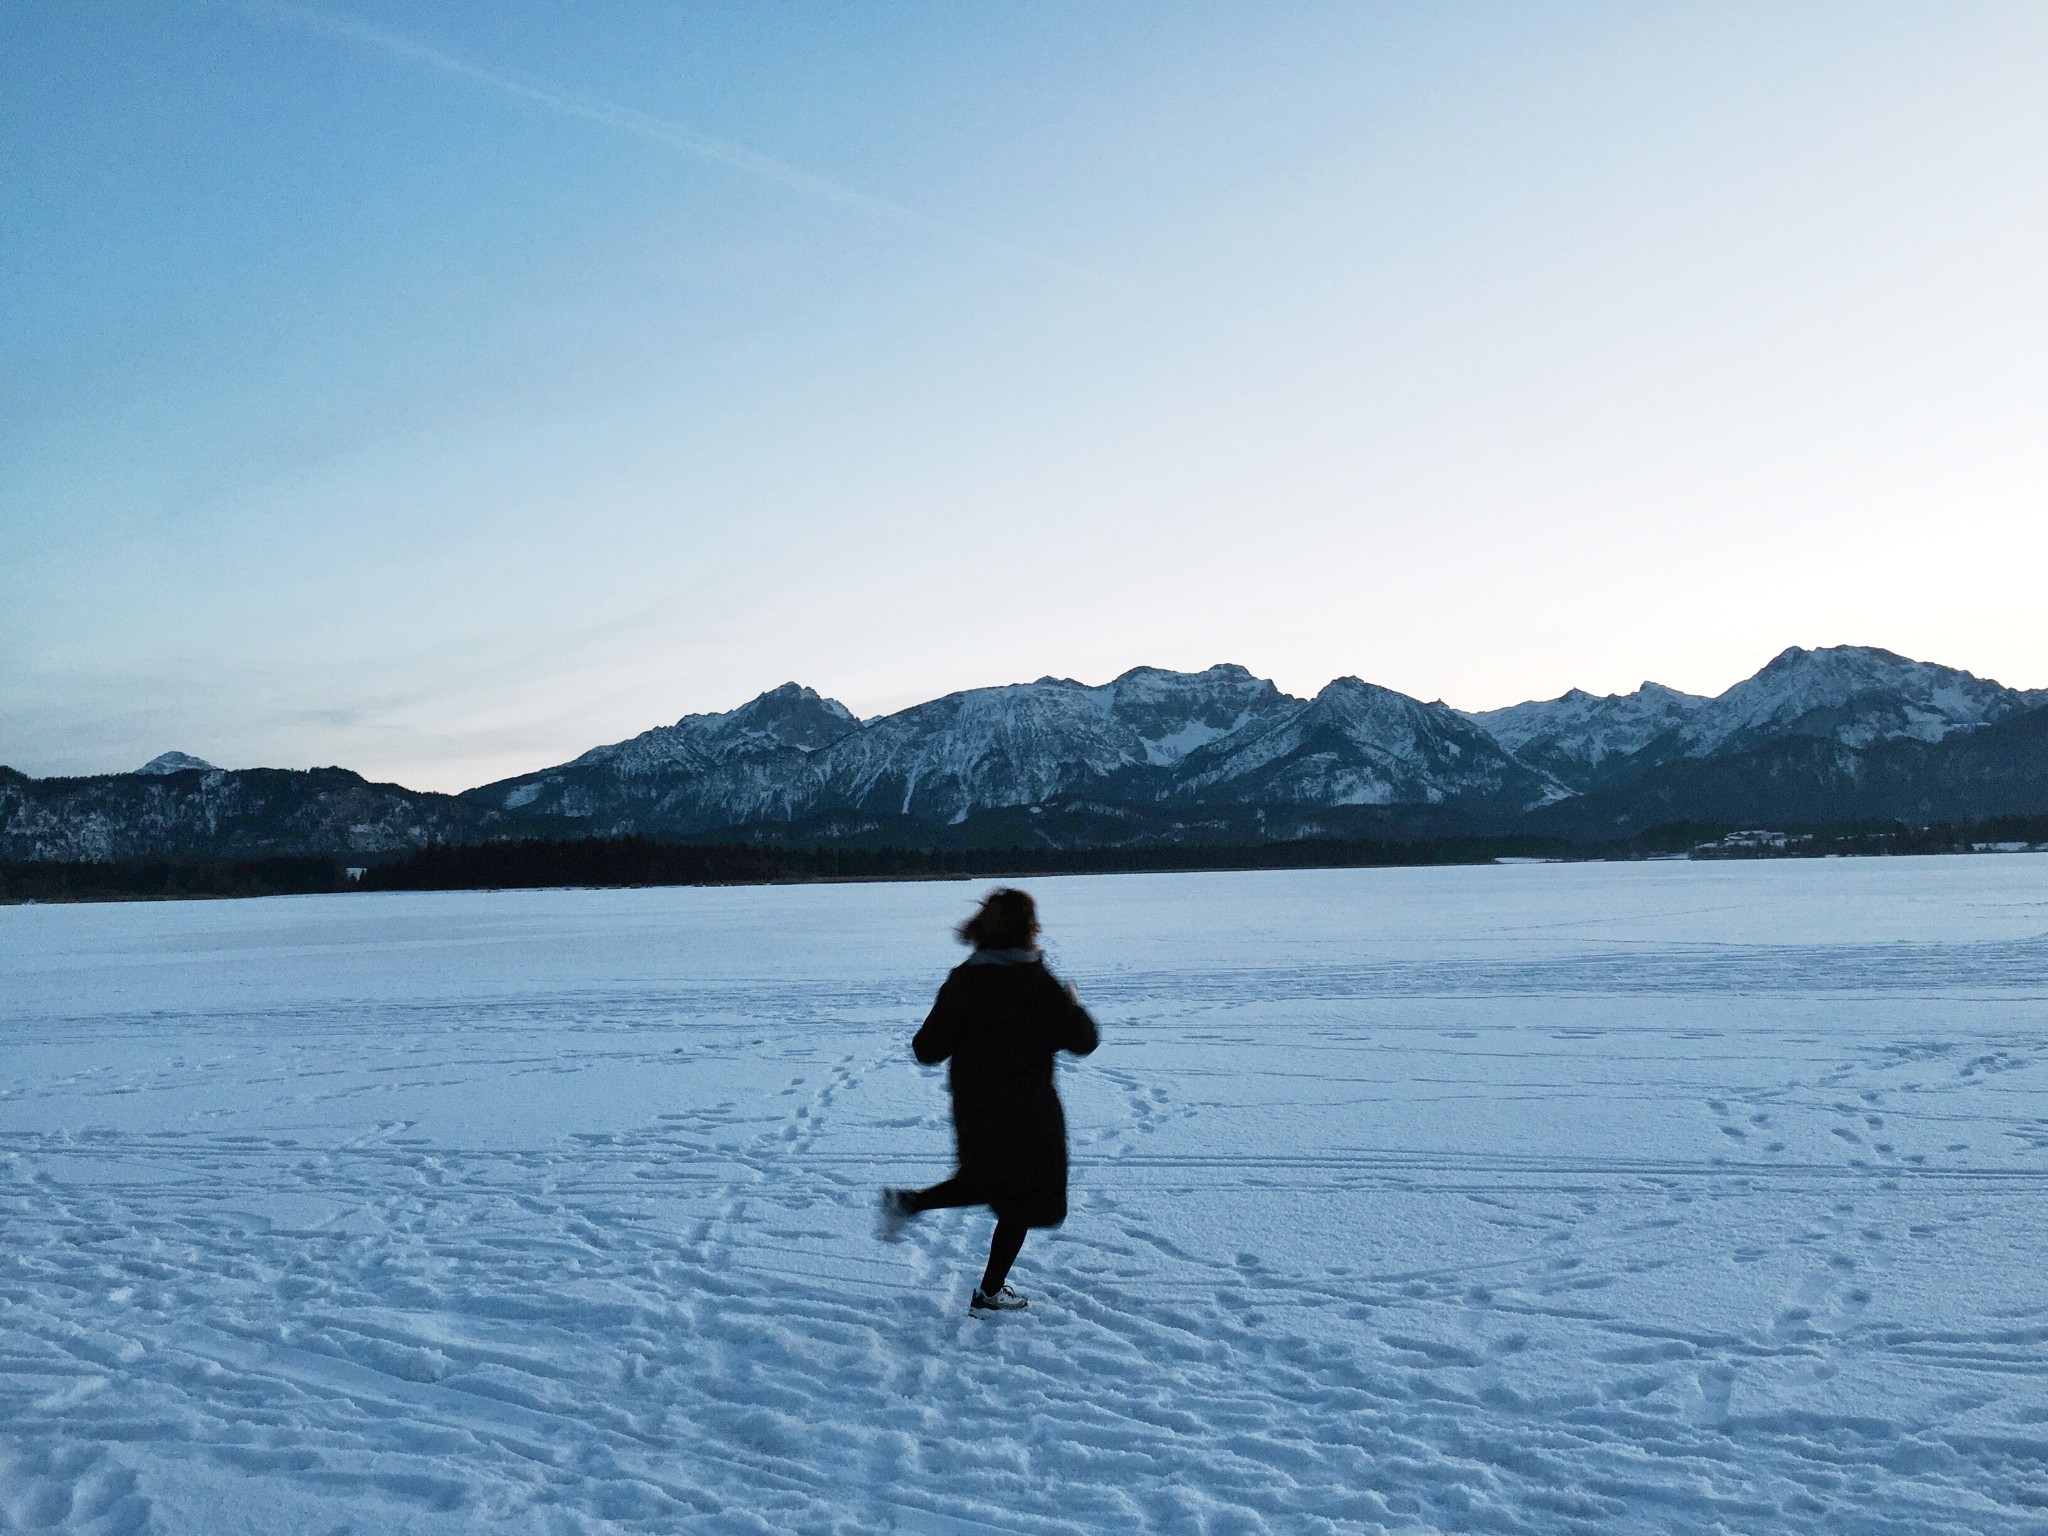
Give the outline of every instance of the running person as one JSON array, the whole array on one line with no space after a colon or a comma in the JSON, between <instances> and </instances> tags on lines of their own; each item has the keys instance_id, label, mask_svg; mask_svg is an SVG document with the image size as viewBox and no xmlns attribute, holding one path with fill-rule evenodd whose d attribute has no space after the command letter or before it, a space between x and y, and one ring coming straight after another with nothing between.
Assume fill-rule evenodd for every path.
<instances>
[{"instance_id":1,"label":"running person","mask_svg":"<svg viewBox=\"0 0 2048 1536\"><path fill-rule=\"evenodd\" d=\"M1029 1228L1058 1226L1066 1217L1068 1159L1063 1111L1054 1086L1054 1055L1062 1050L1085 1056L1098 1048L1098 1030L1071 985L1058 982L1043 964L1035 904L1025 892L1006 888L993 891L956 933L974 951L944 982L932 1009L911 1043L914 1055L924 1065L948 1062L958 1162L954 1176L923 1190L884 1189L878 1228L884 1240L897 1241L910 1218L930 1209L988 1204L997 1217L986 1271L970 1302L978 1313L1023 1309L1028 1303L1005 1282Z\"/></svg>"}]
</instances>

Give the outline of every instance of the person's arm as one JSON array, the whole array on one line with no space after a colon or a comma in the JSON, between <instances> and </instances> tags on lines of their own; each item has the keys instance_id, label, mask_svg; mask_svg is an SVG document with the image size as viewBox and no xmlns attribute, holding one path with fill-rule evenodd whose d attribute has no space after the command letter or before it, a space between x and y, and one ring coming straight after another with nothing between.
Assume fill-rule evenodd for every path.
<instances>
[{"instance_id":1,"label":"person's arm","mask_svg":"<svg viewBox=\"0 0 2048 1536\"><path fill-rule=\"evenodd\" d=\"M947 1061L954 1053L958 1042L961 1019L956 987L950 977L942 986L932 1008L912 1041L913 1054L921 1064L932 1065Z\"/></svg>"},{"instance_id":2,"label":"person's arm","mask_svg":"<svg viewBox=\"0 0 2048 1536\"><path fill-rule=\"evenodd\" d=\"M1077 990L1071 982L1057 983L1060 1011L1059 1048L1081 1056L1089 1055L1099 1047L1100 1039L1098 1027L1086 1009L1079 1004Z\"/></svg>"}]
</instances>

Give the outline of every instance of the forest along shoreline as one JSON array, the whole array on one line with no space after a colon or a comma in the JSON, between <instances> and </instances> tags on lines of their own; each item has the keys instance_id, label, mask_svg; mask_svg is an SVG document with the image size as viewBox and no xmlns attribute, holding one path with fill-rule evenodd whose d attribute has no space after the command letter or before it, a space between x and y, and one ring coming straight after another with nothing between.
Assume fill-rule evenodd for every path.
<instances>
[{"instance_id":1,"label":"forest along shoreline","mask_svg":"<svg viewBox=\"0 0 2048 1536\"><path fill-rule=\"evenodd\" d=\"M964 880L1073 874L1279 870L1671 859L1862 857L2048 851L2048 816L1914 827L1897 824L1763 828L1677 822L1624 841L1592 844L1523 835L1449 837L1411 840L1311 839L1263 843L977 849L836 845L713 844L670 842L642 837L549 839L434 845L399 856L282 856L229 859L0 862L0 904L225 898L348 892L741 885L874 881Z\"/></svg>"}]
</instances>

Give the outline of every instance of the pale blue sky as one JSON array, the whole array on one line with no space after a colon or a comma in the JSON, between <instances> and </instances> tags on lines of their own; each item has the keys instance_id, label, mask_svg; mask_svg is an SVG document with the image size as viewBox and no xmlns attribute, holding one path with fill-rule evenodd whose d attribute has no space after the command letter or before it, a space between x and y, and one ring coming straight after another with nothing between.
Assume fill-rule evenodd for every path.
<instances>
[{"instance_id":1,"label":"pale blue sky","mask_svg":"<svg viewBox=\"0 0 2048 1536\"><path fill-rule=\"evenodd\" d=\"M1300 693L1345 672L1469 708L1645 679L1716 692L1788 644L1875 643L2026 686L2048 686L2048 8L2039 4L1026 6L249 4L0 7L0 761L36 773L120 770L173 746L227 765L340 763L421 787L464 788L797 678L870 715L965 685L1236 660Z\"/></svg>"}]
</instances>

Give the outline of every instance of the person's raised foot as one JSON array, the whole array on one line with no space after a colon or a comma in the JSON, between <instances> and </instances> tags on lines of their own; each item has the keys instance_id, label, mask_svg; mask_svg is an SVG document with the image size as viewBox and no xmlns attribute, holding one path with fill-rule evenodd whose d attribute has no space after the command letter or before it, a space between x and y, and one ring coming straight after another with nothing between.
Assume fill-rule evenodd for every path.
<instances>
[{"instance_id":1,"label":"person's raised foot","mask_svg":"<svg viewBox=\"0 0 2048 1536\"><path fill-rule=\"evenodd\" d=\"M875 1224L876 1235L881 1241L893 1243L901 1241L905 1227L916 1213L910 1206L910 1192L899 1188L884 1188L880 1195Z\"/></svg>"},{"instance_id":2,"label":"person's raised foot","mask_svg":"<svg viewBox=\"0 0 2048 1536\"><path fill-rule=\"evenodd\" d=\"M1021 1310L1028 1307L1028 1300L1006 1283L991 1295L977 1287L973 1294L970 1305L971 1312L984 1314L1005 1311Z\"/></svg>"}]
</instances>

